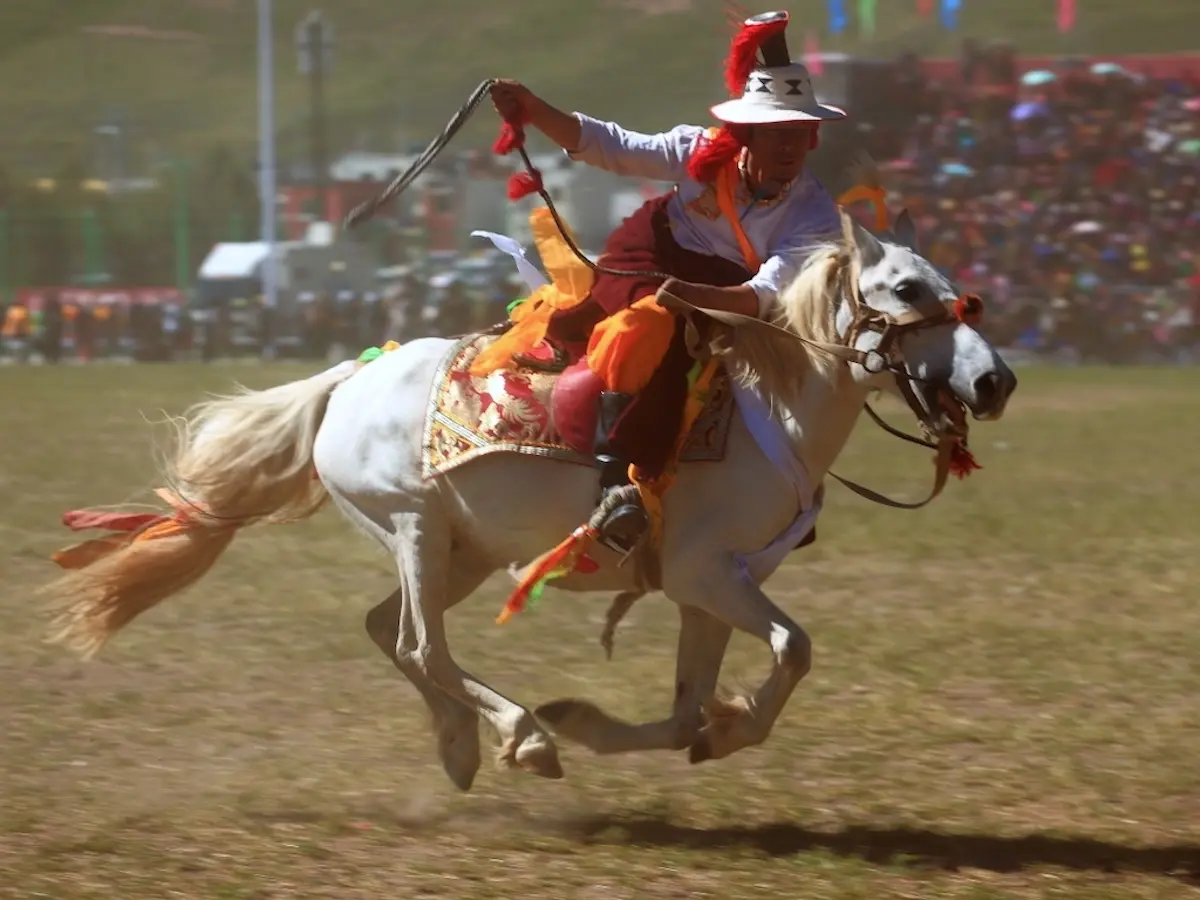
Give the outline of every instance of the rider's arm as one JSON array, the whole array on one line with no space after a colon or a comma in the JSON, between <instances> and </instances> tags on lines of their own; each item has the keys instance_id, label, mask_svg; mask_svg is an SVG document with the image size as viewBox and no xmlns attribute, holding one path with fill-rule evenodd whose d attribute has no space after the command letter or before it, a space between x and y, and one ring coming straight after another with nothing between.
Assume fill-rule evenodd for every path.
<instances>
[{"instance_id":1,"label":"rider's arm","mask_svg":"<svg viewBox=\"0 0 1200 900\"><path fill-rule=\"evenodd\" d=\"M771 318L777 303L778 292L794 278L816 244L840 234L841 224L839 210L830 196L821 188L819 193L810 194L785 223L786 238L770 248L770 255L755 274L743 284L730 287L718 287L670 279L663 285L664 289L699 307L766 319Z\"/></svg>"},{"instance_id":2,"label":"rider's arm","mask_svg":"<svg viewBox=\"0 0 1200 900\"><path fill-rule=\"evenodd\" d=\"M790 221L786 239L777 247L771 248L771 253L758 270L745 284L753 289L759 301L758 314L759 318L768 318L777 301L778 292L796 276L815 245L837 236L841 229L840 213L836 204L822 188L821 192L796 209L795 218Z\"/></svg>"},{"instance_id":3,"label":"rider's arm","mask_svg":"<svg viewBox=\"0 0 1200 900\"><path fill-rule=\"evenodd\" d=\"M681 125L665 133L647 134L626 129L615 123L599 120L576 112L575 117L580 125L579 142L573 147L564 147L571 158L619 175L677 182L686 177L686 163L697 141L705 132L700 126Z\"/></svg>"}]
</instances>

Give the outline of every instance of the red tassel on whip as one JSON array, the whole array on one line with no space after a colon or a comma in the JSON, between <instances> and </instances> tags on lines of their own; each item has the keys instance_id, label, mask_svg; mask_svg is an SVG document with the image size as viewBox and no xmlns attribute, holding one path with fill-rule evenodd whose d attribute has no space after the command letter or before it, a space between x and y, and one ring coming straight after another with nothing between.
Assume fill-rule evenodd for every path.
<instances>
[{"instance_id":1,"label":"red tassel on whip","mask_svg":"<svg viewBox=\"0 0 1200 900\"><path fill-rule=\"evenodd\" d=\"M535 171L531 172L516 172L508 179L507 195L510 200L516 201L533 194L538 193L544 188L540 172Z\"/></svg>"},{"instance_id":2,"label":"red tassel on whip","mask_svg":"<svg viewBox=\"0 0 1200 900\"><path fill-rule=\"evenodd\" d=\"M497 155L506 155L524 147L526 137L524 127L529 121L529 113L523 107L517 115L504 121L499 134L493 145L493 153ZM543 182L541 174L537 169L530 167L528 171L514 173L508 180L507 195L510 200L516 201L543 190Z\"/></svg>"}]
</instances>

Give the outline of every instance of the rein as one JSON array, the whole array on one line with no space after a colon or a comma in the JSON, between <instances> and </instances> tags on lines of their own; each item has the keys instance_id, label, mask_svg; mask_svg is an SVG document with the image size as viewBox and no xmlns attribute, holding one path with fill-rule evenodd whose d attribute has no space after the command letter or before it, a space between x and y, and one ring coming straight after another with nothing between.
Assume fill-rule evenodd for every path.
<instances>
[{"instance_id":1,"label":"rein","mask_svg":"<svg viewBox=\"0 0 1200 900\"><path fill-rule=\"evenodd\" d=\"M872 374L892 373L899 391L927 434L936 435L936 441L906 434L885 422L867 403L863 406L873 421L889 434L916 445L936 450L934 486L926 500L910 503L895 500L831 472L827 473L862 498L895 509L921 509L939 495L956 463L961 476L972 467L958 456L962 453L973 464L963 436L937 433L931 420L932 411L926 411L911 389L912 376L893 357L895 340L906 331L944 324L954 318L963 319L959 306L963 298L944 305L929 317L915 311L898 318L871 309L862 303L858 284L859 260L853 251L839 269L846 276L845 295L853 308L854 319L845 345L807 339L772 322L740 314L703 309L667 292L658 293L662 306L704 315L724 324L768 328L847 363L856 363ZM343 228L350 231L377 215L382 208L406 190L432 164L487 97L498 79L486 79L475 89L442 130L405 171L396 177L381 193L353 208L344 219ZM592 261L576 244L525 148L522 122L505 120L505 133L496 147L503 152L516 149L526 170L526 185L541 197L566 245L579 260L598 274L667 280L670 274L652 270L625 270L608 268ZM864 352L851 345L863 330L877 331L881 336L879 348ZM843 212L843 233L849 247L854 246L848 215Z\"/></svg>"}]
</instances>

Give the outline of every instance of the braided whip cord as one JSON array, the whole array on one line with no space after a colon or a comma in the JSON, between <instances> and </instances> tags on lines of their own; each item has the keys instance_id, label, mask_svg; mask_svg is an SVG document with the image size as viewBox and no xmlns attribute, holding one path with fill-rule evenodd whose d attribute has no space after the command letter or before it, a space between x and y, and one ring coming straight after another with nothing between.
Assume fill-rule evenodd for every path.
<instances>
[{"instance_id":1,"label":"braided whip cord","mask_svg":"<svg viewBox=\"0 0 1200 900\"><path fill-rule=\"evenodd\" d=\"M497 79L487 79L476 88L443 129L407 169L393 180L380 194L354 208L344 219L344 229L350 230L371 219L385 206L406 190L429 167L466 123L489 93ZM671 277L666 273L649 270L619 270L600 266L587 257L574 241L542 182L541 174L533 164L525 147L524 132L520 121L507 121L496 150L504 154L515 149L520 155L528 176L526 184L536 190L546 205L567 245L576 256L595 272L609 275L664 279Z\"/></svg>"}]
</instances>

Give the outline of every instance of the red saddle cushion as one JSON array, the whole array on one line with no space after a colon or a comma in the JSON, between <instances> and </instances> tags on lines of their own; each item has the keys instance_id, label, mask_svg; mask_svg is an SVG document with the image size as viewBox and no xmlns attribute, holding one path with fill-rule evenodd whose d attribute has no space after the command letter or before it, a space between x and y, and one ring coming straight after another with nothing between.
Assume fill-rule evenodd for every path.
<instances>
[{"instance_id":1,"label":"red saddle cushion","mask_svg":"<svg viewBox=\"0 0 1200 900\"><path fill-rule=\"evenodd\" d=\"M557 378L551 396L551 413L555 428L567 446L578 453L589 454L593 453L599 398L604 388L601 378L589 368L585 357L568 366Z\"/></svg>"}]
</instances>

